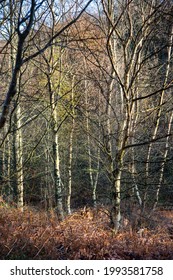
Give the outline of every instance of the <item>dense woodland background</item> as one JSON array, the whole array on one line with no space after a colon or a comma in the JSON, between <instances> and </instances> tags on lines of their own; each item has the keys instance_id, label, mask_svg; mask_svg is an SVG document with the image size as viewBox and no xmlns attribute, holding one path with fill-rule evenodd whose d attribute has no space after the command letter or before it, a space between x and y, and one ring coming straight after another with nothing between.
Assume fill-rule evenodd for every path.
<instances>
[{"instance_id":1,"label":"dense woodland background","mask_svg":"<svg viewBox=\"0 0 173 280\"><path fill-rule=\"evenodd\" d=\"M91 1L37 0L33 1L1 0L0 5L0 102L1 106L0 125L0 205L2 232L2 258L98 258L172 258L173 254L172 240L173 174L173 96L172 92L173 80L173 0L157 0L95 0ZM113 238L118 238L118 245L112 245ZM25 231L27 240L19 241ZM11 230L15 233L13 237L6 237ZM17 254L19 248L23 248L24 253ZM59 246L56 242L55 232L59 238ZM80 239L86 231L86 240ZM67 246L70 237L74 242ZM61 228L55 228L58 220ZM48 245L52 233L52 243ZM44 243L35 245L39 240ZM91 242L96 251L93 253ZM35 233L36 223L39 229ZM46 233L45 241L41 237ZM86 241L89 235L92 240ZM66 236L61 235L66 230Z\"/></svg>"}]
</instances>

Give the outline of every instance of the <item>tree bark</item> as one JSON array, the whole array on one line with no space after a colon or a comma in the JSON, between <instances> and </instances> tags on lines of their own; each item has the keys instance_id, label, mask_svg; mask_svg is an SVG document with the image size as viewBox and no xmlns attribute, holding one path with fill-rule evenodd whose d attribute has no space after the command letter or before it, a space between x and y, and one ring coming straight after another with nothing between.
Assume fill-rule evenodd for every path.
<instances>
[{"instance_id":1,"label":"tree bark","mask_svg":"<svg viewBox=\"0 0 173 280\"><path fill-rule=\"evenodd\" d=\"M21 110L19 102L17 105L16 103L16 107L14 115L14 128L15 126L14 134L13 138L14 136L15 150L14 148L15 154L15 177L17 193L17 207L22 211L23 211L24 203L24 186L23 181L24 183L23 164L23 149L22 138L21 119Z\"/></svg>"},{"instance_id":2,"label":"tree bark","mask_svg":"<svg viewBox=\"0 0 173 280\"><path fill-rule=\"evenodd\" d=\"M72 110L71 115L72 121L70 134L69 141L69 157L68 174L68 180L67 197L67 213L70 214L71 214L71 203L72 185L72 169L73 151L73 140L75 125L75 111L74 94L74 82L75 76L73 76L72 81L71 98L71 102Z\"/></svg>"}]
</instances>

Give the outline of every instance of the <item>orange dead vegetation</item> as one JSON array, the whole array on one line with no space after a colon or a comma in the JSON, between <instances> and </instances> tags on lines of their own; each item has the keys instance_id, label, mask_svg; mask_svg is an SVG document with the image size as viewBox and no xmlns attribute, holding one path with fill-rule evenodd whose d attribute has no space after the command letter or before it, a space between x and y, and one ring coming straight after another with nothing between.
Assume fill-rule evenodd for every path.
<instances>
[{"instance_id":1,"label":"orange dead vegetation","mask_svg":"<svg viewBox=\"0 0 173 280\"><path fill-rule=\"evenodd\" d=\"M158 212L155 216L157 220L155 228L143 228L133 229L128 222L119 232L116 236L109 226L109 219L107 211L103 208L98 211L90 209L86 211L79 210L66 217L63 222L59 222L56 216L53 212L36 211L36 210L27 208L23 213L14 208L0 207L0 259L41 259L76 260L80 259L87 260L96 260L105 259L109 260L118 259L173 259L173 211Z\"/></svg>"}]
</instances>

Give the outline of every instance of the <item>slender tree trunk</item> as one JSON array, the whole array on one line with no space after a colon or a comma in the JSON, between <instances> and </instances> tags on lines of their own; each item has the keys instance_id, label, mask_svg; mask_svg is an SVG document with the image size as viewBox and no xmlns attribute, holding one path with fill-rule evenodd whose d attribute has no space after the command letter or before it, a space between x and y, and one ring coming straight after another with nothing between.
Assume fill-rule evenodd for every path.
<instances>
[{"instance_id":1,"label":"slender tree trunk","mask_svg":"<svg viewBox=\"0 0 173 280\"><path fill-rule=\"evenodd\" d=\"M109 83L106 104L106 113L107 117L106 128L106 137L105 148L109 166L108 169L109 174L111 183L111 205L110 216L111 224L114 229L115 233L119 230L121 217L120 207L121 203L121 184L122 168L123 154L122 145L121 141L123 141L121 138L124 132L123 126L119 136L118 135L117 146L117 150L115 158L115 167L114 164L114 159L112 147L112 126L111 122L112 116L112 97L114 90L115 80L117 73L117 56L116 41L115 39L116 35L113 28L115 20L115 9L114 5L115 5L114 1L110 0L108 1L102 1L103 8L106 15L107 21L107 49L109 57L111 64L111 78ZM122 93L121 93L119 98L123 98ZM121 111L124 111L123 106L121 106Z\"/></svg>"},{"instance_id":2,"label":"slender tree trunk","mask_svg":"<svg viewBox=\"0 0 173 280\"><path fill-rule=\"evenodd\" d=\"M5 134L4 132L4 135L5 139L3 144L2 157L2 184L3 182L2 194L6 194L5 195L7 198L7 202L11 202L9 201L12 200L14 195L13 190L11 183L11 162L12 158L11 151L11 136L9 132L8 134L8 129L6 124L4 127Z\"/></svg>"},{"instance_id":3,"label":"slender tree trunk","mask_svg":"<svg viewBox=\"0 0 173 280\"><path fill-rule=\"evenodd\" d=\"M52 76L51 78L52 73L50 72L49 74L48 81L50 97L51 109L51 123L52 127L53 143L52 147L53 153L53 159L54 179L55 199L56 205L55 210L60 220L64 219L63 201L62 192L62 183L60 173L60 164L59 145L58 124L58 96L60 92L61 88L61 75L60 75L58 83L59 83L59 89L57 93L54 89L53 91ZM60 70L61 68L61 62L62 58L61 49L60 52L60 58L59 56L60 62ZM54 50L52 46L52 60L54 56ZM53 65L53 60L52 63Z\"/></svg>"},{"instance_id":4,"label":"slender tree trunk","mask_svg":"<svg viewBox=\"0 0 173 280\"><path fill-rule=\"evenodd\" d=\"M132 163L131 170L133 182L134 187L133 187L135 195L136 195L138 203L141 208L142 205L142 200L139 190L136 180L135 176L136 172L135 163L134 150L132 147Z\"/></svg>"},{"instance_id":5,"label":"slender tree trunk","mask_svg":"<svg viewBox=\"0 0 173 280\"><path fill-rule=\"evenodd\" d=\"M70 214L71 214L71 202L72 186L72 168L73 152L73 142L74 126L75 124L74 117L71 118L73 118L72 122L72 126L70 134L69 145L69 158L68 175L68 186L67 203L67 213Z\"/></svg>"},{"instance_id":6,"label":"slender tree trunk","mask_svg":"<svg viewBox=\"0 0 173 280\"><path fill-rule=\"evenodd\" d=\"M88 163L89 171L90 183L92 191L92 195L93 205L95 207L97 207L97 193L96 195L98 180L99 175L100 161L100 149L99 145L97 148L96 159L96 166L93 171L92 162L91 144L91 142L89 128L89 120L87 116L86 118L87 125L86 123L87 131L87 141ZM100 132L99 131L98 139L99 141L100 136Z\"/></svg>"},{"instance_id":7,"label":"slender tree trunk","mask_svg":"<svg viewBox=\"0 0 173 280\"><path fill-rule=\"evenodd\" d=\"M59 142L58 137L57 126L55 126L53 130L53 152L54 170L54 177L55 195L56 207L55 209L60 220L64 219L64 215L62 197L62 184L60 174L60 169L59 152Z\"/></svg>"},{"instance_id":8,"label":"slender tree trunk","mask_svg":"<svg viewBox=\"0 0 173 280\"><path fill-rule=\"evenodd\" d=\"M121 211L121 177L122 173L120 168L118 171L117 169L115 176L115 180L112 187L112 197L111 210L110 215L111 213L110 219L111 217L111 223L113 228L116 234L118 231L120 226L121 214L120 209Z\"/></svg>"},{"instance_id":9,"label":"slender tree trunk","mask_svg":"<svg viewBox=\"0 0 173 280\"><path fill-rule=\"evenodd\" d=\"M16 108L14 117L15 129L14 134L15 152L15 177L17 193L17 207L21 209L23 212L24 202L24 183L23 164L23 149L22 138L21 119L21 110L19 102L17 105L16 103Z\"/></svg>"},{"instance_id":10,"label":"slender tree trunk","mask_svg":"<svg viewBox=\"0 0 173 280\"><path fill-rule=\"evenodd\" d=\"M98 145L97 150L97 160L95 179L93 180L92 193L93 205L96 209L97 205L97 192L96 194L97 188L99 175L100 163L100 148Z\"/></svg>"},{"instance_id":11,"label":"slender tree trunk","mask_svg":"<svg viewBox=\"0 0 173 280\"><path fill-rule=\"evenodd\" d=\"M124 158L125 152L124 148L127 142L128 138L128 126L129 122L128 118L126 119L125 119L121 128L121 130L118 137L117 152L115 160L116 164L116 165L113 171L113 177L114 179L112 187L112 201L111 216L111 220L114 231L116 234L118 231L120 226L121 214L121 187L122 171Z\"/></svg>"},{"instance_id":12,"label":"slender tree trunk","mask_svg":"<svg viewBox=\"0 0 173 280\"><path fill-rule=\"evenodd\" d=\"M71 214L71 203L72 185L72 169L73 151L73 140L75 124L75 107L74 98L74 81L75 77L73 75L72 82L71 98L72 110L72 121L70 134L69 143L69 157L68 174L68 181L67 198L67 213L70 214Z\"/></svg>"},{"instance_id":13,"label":"slender tree trunk","mask_svg":"<svg viewBox=\"0 0 173 280\"><path fill-rule=\"evenodd\" d=\"M47 66L47 70L46 74L48 85L48 90L50 98L50 108L51 112L50 119L50 123L52 138L52 148L53 170L53 183L55 198L55 211L59 219L64 220L63 198L62 189L63 186L60 173L60 165L59 142L59 138L58 115L58 101L61 91L62 75L61 77L62 69L62 48L56 48L55 44L52 44L50 48L50 52L47 59L47 57L43 55L43 57ZM53 0L50 4L52 19L52 38L54 37L55 31L55 27L54 4L55 4ZM55 86L54 80L54 76L56 67L60 68L59 69L59 75L60 76L56 77L57 86Z\"/></svg>"},{"instance_id":14,"label":"slender tree trunk","mask_svg":"<svg viewBox=\"0 0 173 280\"><path fill-rule=\"evenodd\" d=\"M58 126L57 109L58 111L57 94L53 90L51 78L50 77L49 84L49 88L51 96L51 107L52 111L51 116L52 132L53 140L52 151L53 149L53 165L54 181L55 199L56 205L55 210L60 220L62 220L64 219L64 215L62 197L62 183L60 173L60 164L59 147L59 143Z\"/></svg>"},{"instance_id":15,"label":"slender tree trunk","mask_svg":"<svg viewBox=\"0 0 173 280\"><path fill-rule=\"evenodd\" d=\"M91 143L91 139L89 127L89 110L88 95L86 81L85 79L85 96L86 114L86 125L87 141L87 145L88 161L89 175L90 181L90 185L92 190L92 194L93 206L96 207L97 207L97 197L96 193L98 181L100 164L100 148L99 144L100 140L100 120L98 120L99 122L98 140L96 156L95 157L96 163L96 167L93 168L92 158ZM98 102L100 102L99 100ZM99 115L99 112L98 113Z\"/></svg>"},{"instance_id":16,"label":"slender tree trunk","mask_svg":"<svg viewBox=\"0 0 173 280\"><path fill-rule=\"evenodd\" d=\"M45 170L46 177L45 180L46 181L44 189L45 195L44 193L45 199L45 206L46 210L54 208L53 207L53 203L54 195L52 190L52 186L50 173L51 167L52 161L51 163L50 148L51 139L50 130L50 124L49 124L46 119L47 132L48 131L46 140L45 141L45 147L44 151L46 159Z\"/></svg>"},{"instance_id":17,"label":"slender tree trunk","mask_svg":"<svg viewBox=\"0 0 173 280\"><path fill-rule=\"evenodd\" d=\"M90 120L89 105L90 107L89 100L88 92L87 87L88 89L87 82L87 78L85 77L84 87L85 105L86 128L87 140L87 146L88 164L89 176L92 193L93 206L96 207L97 207L97 193L96 195L98 180L99 176L100 162L100 139L101 135L100 126L101 126L100 121L100 109L98 109L97 113L98 115L98 139L97 137L98 142L97 143L96 154L94 154L95 161L93 162L92 148L91 139L92 138L90 130ZM85 74L87 70L86 59L86 58L84 58L84 64ZM101 108L100 107L100 91L98 94L98 108ZM93 166L94 162L96 164Z\"/></svg>"}]
</instances>

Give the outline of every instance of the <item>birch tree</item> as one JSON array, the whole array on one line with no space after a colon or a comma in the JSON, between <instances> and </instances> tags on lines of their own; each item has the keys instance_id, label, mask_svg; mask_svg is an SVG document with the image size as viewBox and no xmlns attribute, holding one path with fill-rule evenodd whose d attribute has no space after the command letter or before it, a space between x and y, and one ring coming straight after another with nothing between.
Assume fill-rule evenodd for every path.
<instances>
[{"instance_id":1,"label":"birch tree","mask_svg":"<svg viewBox=\"0 0 173 280\"><path fill-rule=\"evenodd\" d=\"M164 46L157 45L154 51L152 45L152 37L157 34L156 26L160 24L160 18L164 11L166 6L166 2L158 3L153 0L150 4L136 1L102 1L103 8L107 23L107 52L112 68L110 71L113 82L113 88L118 87L114 96L117 104L121 99L121 114L114 114L117 120L117 124L114 129L118 128L116 136L116 150L113 151L114 157L112 172L112 202L111 219L116 233L120 225L120 211L122 187L122 176L126 168L126 158L129 156L130 148L145 145L143 141L136 143L133 142L137 135L137 127L141 119L135 120L137 112L137 107L142 108L143 102L138 102L143 99L147 100L152 97L163 91L167 86L158 84L149 91L149 94L144 94L141 85L148 90L147 81L149 77L143 73L148 69L149 73L155 74L148 67L159 67L157 63L157 55ZM141 205L141 196L139 196L139 188L136 189L139 202ZM109 106L111 103L109 94L107 101ZM157 139L148 139L149 144ZM107 126L108 130L110 126L108 122Z\"/></svg>"},{"instance_id":2,"label":"birch tree","mask_svg":"<svg viewBox=\"0 0 173 280\"><path fill-rule=\"evenodd\" d=\"M75 126L75 102L74 98L75 82L75 76L73 76L72 79L71 97L71 108L72 106L71 113L71 117L72 121L71 126L69 138L69 154L68 171L68 178L67 195L67 213L70 214L71 214L71 204L72 186L72 169L73 153L73 142Z\"/></svg>"},{"instance_id":3,"label":"birch tree","mask_svg":"<svg viewBox=\"0 0 173 280\"><path fill-rule=\"evenodd\" d=\"M50 117L49 121L51 124L52 146L53 169L53 180L55 197L56 209L58 215L60 219L64 218L63 204L62 199L62 182L60 172L60 166L59 143L59 134L58 130L59 124L59 118L58 114L59 108L59 103L58 101L61 95L62 79L62 57L63 51L60 47L59 50L52 46L50 53L43 57L46 64L46 71L43 70L46 77L46 81L50 100ZM58 65L58 70L60 74L56 75L57 64ZM49 58L47 58L49 54Z\"/></svg>"}]
</instances>

